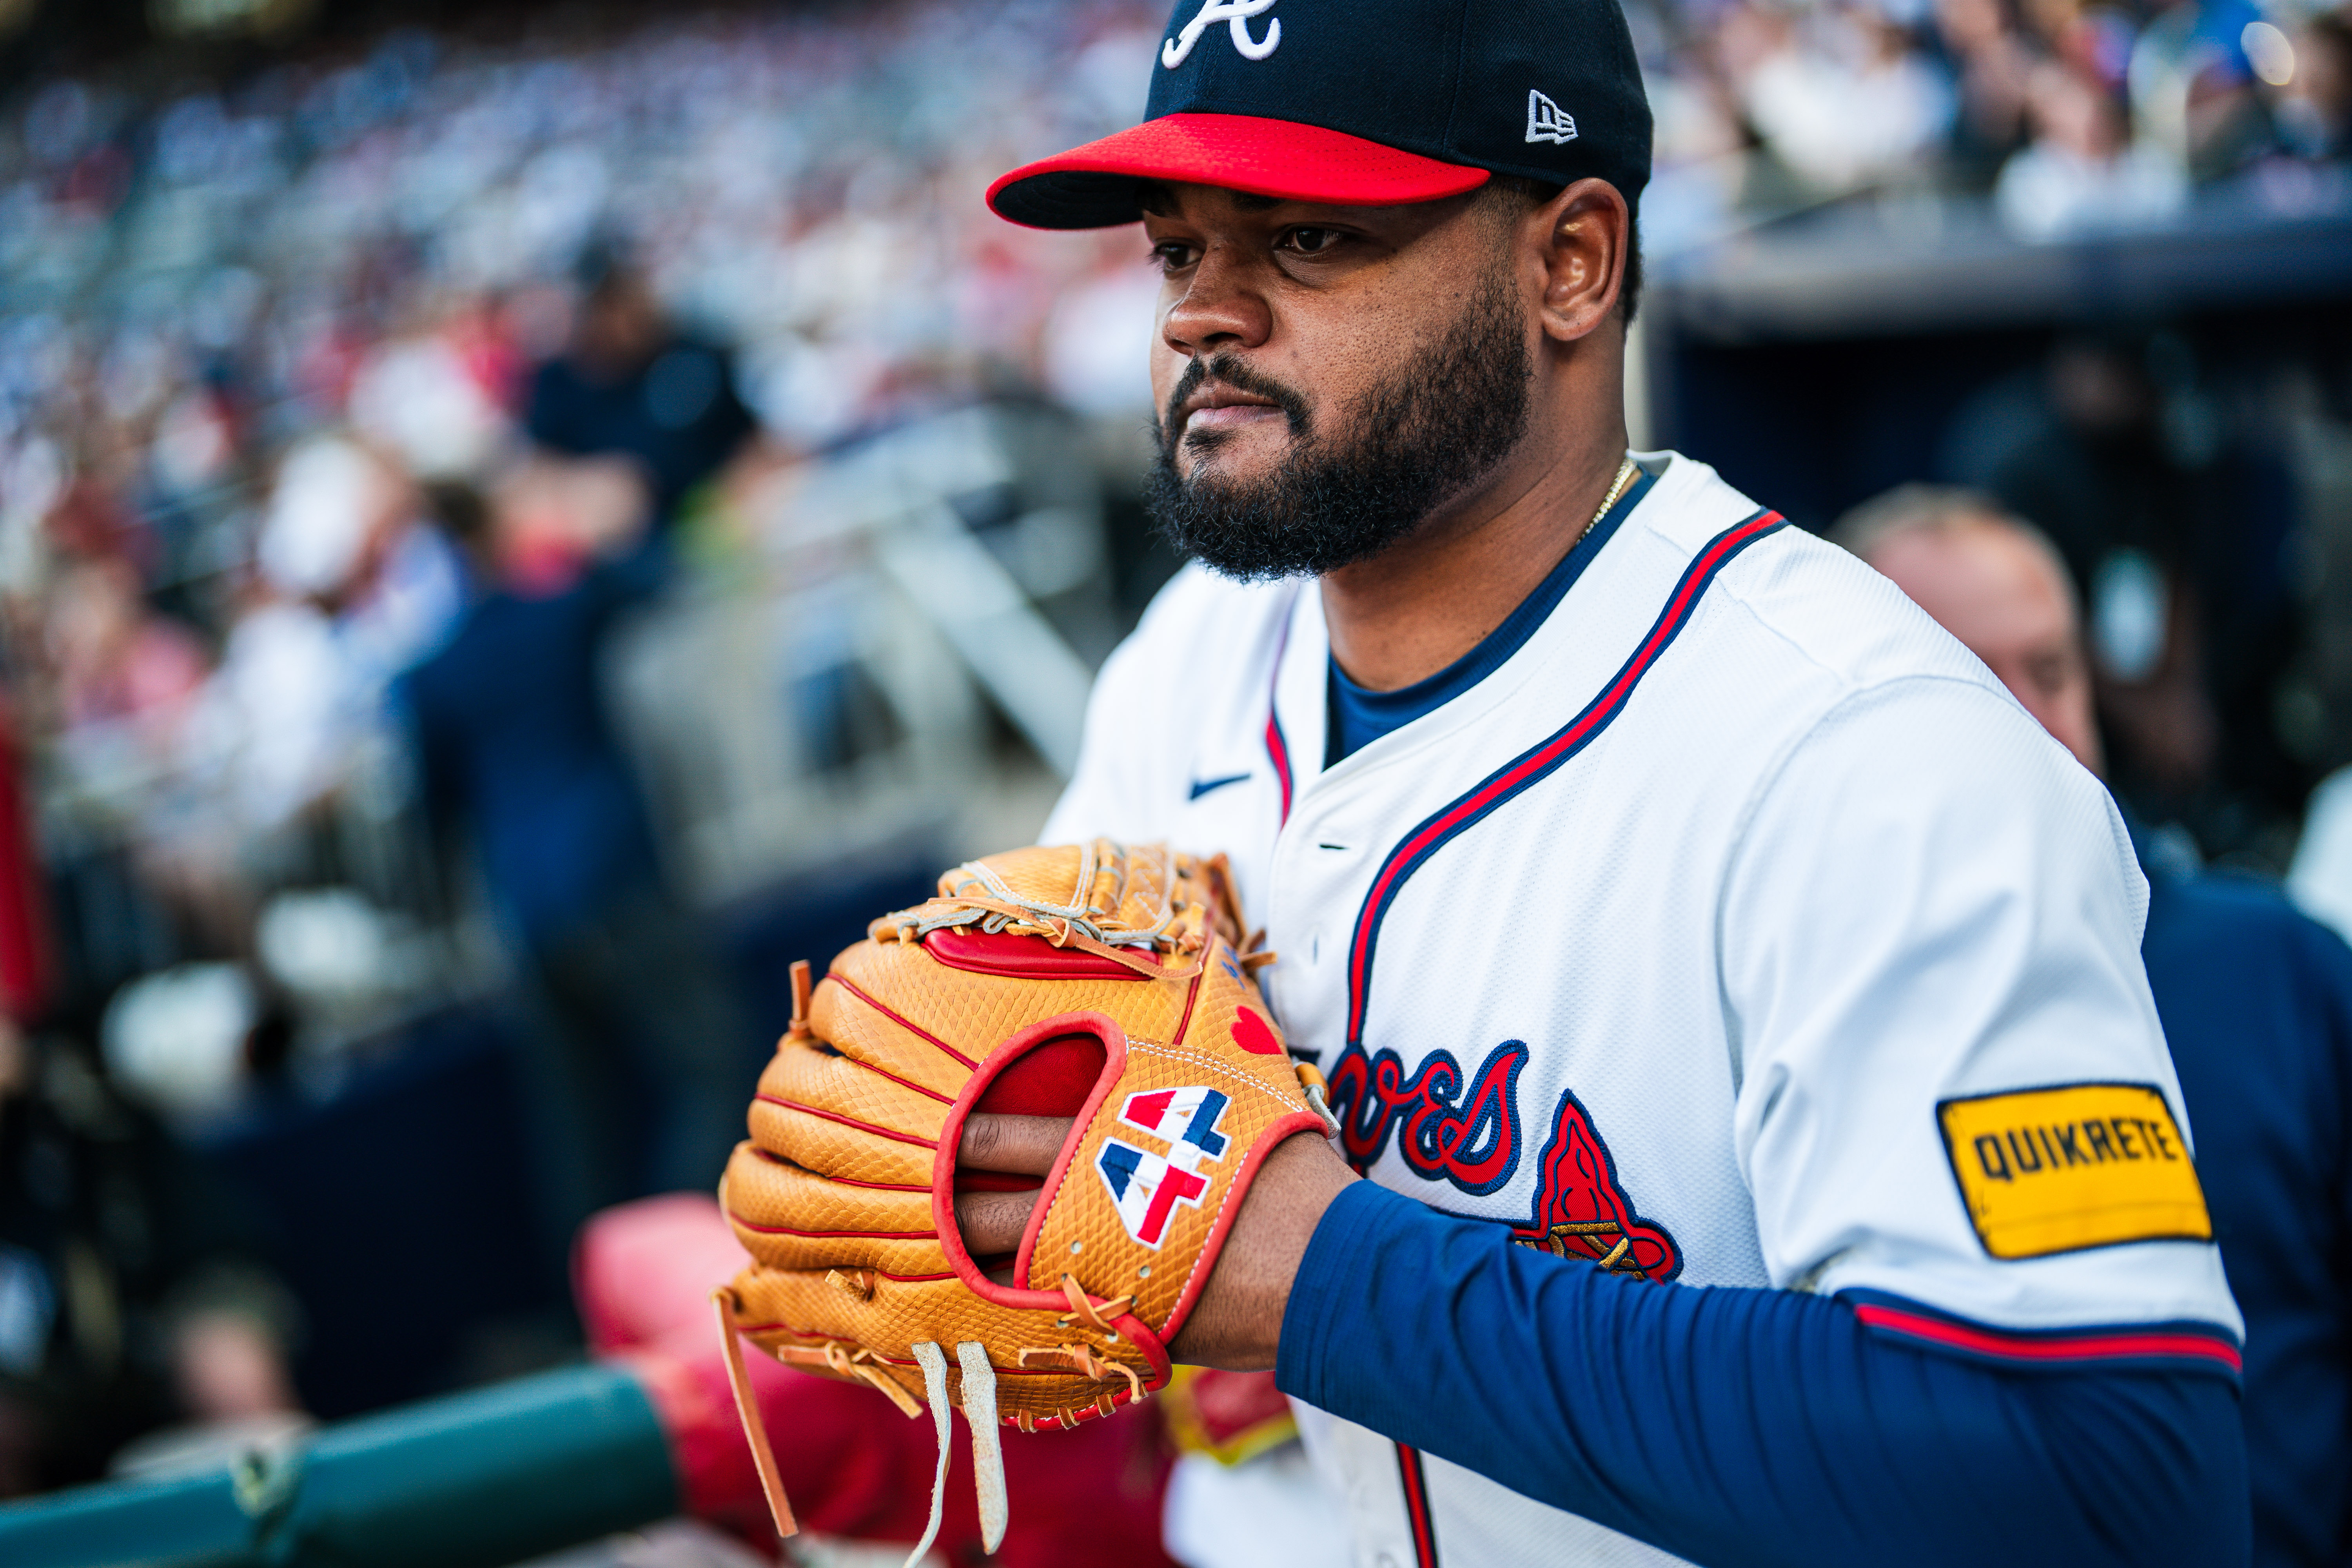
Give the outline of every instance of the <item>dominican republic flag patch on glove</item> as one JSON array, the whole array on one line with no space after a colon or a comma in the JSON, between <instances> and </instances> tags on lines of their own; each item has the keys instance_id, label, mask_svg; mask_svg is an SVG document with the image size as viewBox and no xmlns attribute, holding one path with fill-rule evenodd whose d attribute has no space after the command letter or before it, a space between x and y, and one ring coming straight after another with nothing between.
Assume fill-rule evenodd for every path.
<instances>
[{"instance_id":1,"label":"dominican republic flag patch on glove","mask_svg":"<svg viewBox=\"0 0 2352 1568\"><path fill-rule=\"evenodd\" d=\"M1189 1168L1196 1165L1198 1157L1218 1160L1225 1151L1228 1139L1215 1130L1230 1102L1227 1094L1207 1087L1186 1087L1130 1094L1121 1110L1122 1122L1171 1142L1171 1156ZM1184 1157L1190 1149L1199 1152L1193 1159Z\"/></svg>"},{"instance_id":2,"label":"dominican republic flag patch on glove","mask_svg":"<svg viewBox=\"0 0 2352 1568\"><path fill-rule=\"evenodd\" d=\"M1204 1087L1189 1087L1130 1094L1121 1112L1123 1123L1169 1141L1170 1150L1165 1157L1115 1138L1105 1141L1096 1163L1125 1227L1138 1242L1156 1249L1161 1245L1176 1205L1198 1206L1210 1184L1198 1171L1202 1162L1220 1160L1230 1141L1215 1129L1230 1102L1225 1093Z\"/></svg>"}]
</instances>

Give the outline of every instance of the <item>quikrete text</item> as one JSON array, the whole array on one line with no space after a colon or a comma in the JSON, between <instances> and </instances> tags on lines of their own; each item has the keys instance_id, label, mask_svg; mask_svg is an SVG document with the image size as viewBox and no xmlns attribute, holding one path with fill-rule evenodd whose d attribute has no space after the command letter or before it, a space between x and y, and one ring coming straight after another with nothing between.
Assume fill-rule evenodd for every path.
<instances>
[{"instance_id":1,"label":"quikrete text","mask_svg":"<svg viewBox=\"0 0 2352 1568\"><path fill-rule=\"evenodd\" d=\"M2116 1116L2048 1125L2028 1125L1975 1136L1973 1150L1986 1177L2009 1183L2046 1171L2119 1161L2156 1160L2179 1163L2186 1158L2168 1124L2136 1117Z\"/></svg>"}]
</instances>

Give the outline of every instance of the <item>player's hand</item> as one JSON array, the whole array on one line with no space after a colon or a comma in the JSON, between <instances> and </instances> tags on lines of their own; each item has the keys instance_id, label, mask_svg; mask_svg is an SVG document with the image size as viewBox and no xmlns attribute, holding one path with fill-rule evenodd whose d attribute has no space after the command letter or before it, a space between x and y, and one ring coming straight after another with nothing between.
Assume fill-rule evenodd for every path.
<instances>
[{"instance_id":1,"label":"player's hand","mask_svg":"<svg viewBox=\"0 0 2352 1568\"><path fill-rule=\"evenodd\" d=\"M1250 1188L1214 1271L1169 1351L1179 1363L1241 1371L1272 1367L1289 1289L1317 1224L1339 1191L1355 1178L1323 1138L1294 1134L1269 1151ZM1070 1133L1071 1119L974 1113L967 1120L959 1147L961 1166L1003 1173L1046 1175ZM971 1192L955 1196L956 1217L969 1252L977 1257L1016 1251L1039 1194Z\"/></svg>"}]
</instances>

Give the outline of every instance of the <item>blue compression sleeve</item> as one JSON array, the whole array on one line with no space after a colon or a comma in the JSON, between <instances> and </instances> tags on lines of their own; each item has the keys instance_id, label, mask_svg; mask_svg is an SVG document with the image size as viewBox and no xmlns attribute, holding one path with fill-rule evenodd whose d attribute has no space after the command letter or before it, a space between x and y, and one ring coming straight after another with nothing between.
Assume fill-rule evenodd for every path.
<instances>
[{"instance_id":1,"label":"blue compression sleeve","mask_svg":"<svg viewBox=\"0 0 2352 1568\"><path fill-rule=\"evenodd\" d=\"M1647 1285L1505 1242L1495 1226L1442 1215L1365 1181L1345 1190L1321 1221L1293 1289L1283 1326L1276 1378L1284 1393L1709 1568L1931 1568L2243 1565L2251 1552L2245 1461L2234 1384L2223 1373L2159 1367L2010 1370L1919 1347L1870 1330L1841 1301L1780 1290Z\"/></svg>"}]
</instances>

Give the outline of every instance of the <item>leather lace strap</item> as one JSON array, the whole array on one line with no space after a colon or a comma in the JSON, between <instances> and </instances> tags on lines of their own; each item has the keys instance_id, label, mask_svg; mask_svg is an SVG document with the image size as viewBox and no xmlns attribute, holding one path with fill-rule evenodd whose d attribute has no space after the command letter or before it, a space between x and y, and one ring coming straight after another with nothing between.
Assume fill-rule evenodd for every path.
<instances>
[{"instance_id":1,"label":"leather lace strap","mask_svg":"<svg viewBox=\"0 0 2352 1568\"><path fill-rule=\"evenodd\" d=\"M712 1292L732 1395L752 1454L759 1478L779 1536L787 1538L797 1533L797 1524L790 1506L755 1398L750 1387L737 1331L736 1304L730 1290L722 1286Z\"/></svg>"}]
</instances>

